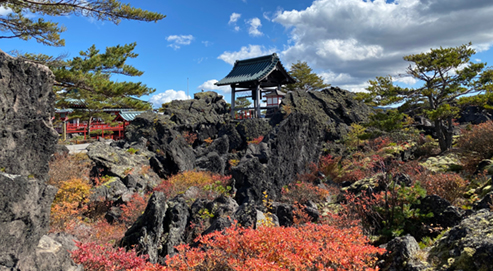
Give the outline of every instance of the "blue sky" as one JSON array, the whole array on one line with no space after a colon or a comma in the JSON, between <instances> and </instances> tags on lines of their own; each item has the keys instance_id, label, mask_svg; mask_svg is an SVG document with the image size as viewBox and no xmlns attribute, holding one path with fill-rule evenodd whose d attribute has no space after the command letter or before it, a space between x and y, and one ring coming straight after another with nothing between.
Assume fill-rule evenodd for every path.
<instances>
[{"instance_id":1,"label":"blue sky","mask_svg":"<svg viewBox=\"0 0 493 271\"><path fill-rule=\"evenodd\" d=\"M108 46L136 42L139 57L129 62L146 73L139 78L118 77L117 80L140 81L157 90L154 94L143 99L152 101L156 107L169 99L186 99L187 79L190 97L201 89L218 91L229 101L229 88L216 88L213 83L227 75L236 59L243 59L277 52L286 68L298 60L305 61L328 83L353 91L363 91L368 81L376 76L394 75L401 84L414 84L410 78L397 77L408 65L401 57L439 47L457 46L471 41L478 52L472 60L493 63L493 0L423 0L369 1L357 0L279 1L235 0L203 1L192 0L176 1L150 0L144 1L131 0L131 5L168 15L165 19L157 23L123 21L118 25L75 16L54 18L68 29L61 35L66 41L66 47L51 47L42 45L33 40L0 39L0 49L6 52L13 50L54 55L67 54L72 57L94 44L101 50ZM0 9L0 17L8 11Z\"/></svg>"}]
</instances>

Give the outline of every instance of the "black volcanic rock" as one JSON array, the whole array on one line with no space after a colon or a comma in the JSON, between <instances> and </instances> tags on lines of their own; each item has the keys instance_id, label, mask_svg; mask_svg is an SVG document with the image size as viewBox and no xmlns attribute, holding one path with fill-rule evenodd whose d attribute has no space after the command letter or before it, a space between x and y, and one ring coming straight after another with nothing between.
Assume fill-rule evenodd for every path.
<instances>
[{"instance_id":1,"label":"black volcanic rock","mask_svg":"<svg viewBox=\"0 0 493 271\"><path fill-rule=\"evenodd\" d=\"M51 117L54 112L54 107L55 96L52 90L54 77L52 73L47 67L31 63L11 57L0 51L0 106L1 110L0 119L0 166L3 172L14 174L44 176L48 171L48 160L53 153L58 135L52 126Z\"/></svg>"},{"instance_id":2,"label":"black volcanic rock","mask_svg":"<svg viewBox=\"0 0 493 271\"><path fill-rule=\"evenodd\" d=\"M347 134L349 127L352 123L358 123L367 121L372 109L365 104L354 99L354 93L335 87L331 87L320 91L312 91L308 92L302 91L296 91L288 93L282 101L281 105L284 109L285 113L299 113L312 116L318 123L317 129L325 130L327 139L334 140L340 139Z\"/></svg>"},{"instance_id":3,"label":"black volcanic rock","mask_svg":"<svg viewBox=\"0 0 493 271\"><path fill-rule=\"evenodd\" d=\"M280 125L266 136L261 144L267 144L263 147L259 147L249 148L237 167L232 168L232 174L236 181L237 193L237 200L240 204L246 200L252 200L257 202L262 199L263 192L267 192L267 194L275 200L279 197L282 187L294 181L297 174L302 174L308 170L308 165L312 162L317 162L320 152L320 146L322 131L318 129L319 123L312 116L300 114L292 114L285 120Z\"/></svg>"},{"instance_id":4,"label":"black volcanic rock","mask_svg":"<svg viewBox=\"0 0 493 271\"><path fill-rule=\"evenodd\" d=\"M20 270L24 271L47 270L44 259L36 257L45 257L46 247L42 240L43 235L47 234L49 227L49 216L52 202L56 192L56 188L46 184L48 169L48 162L55 151L55 146L58 136L52 126L51 119L54 109L54 94L52 90L54 77L51 71L46 67L11 57L0 51L0 131L0 186L0 270ZM67 255L51 254L53 260L60 264L66 271L76 267ZM52 270L58 270L56 266Z\"/></svg>"}]
</instances>

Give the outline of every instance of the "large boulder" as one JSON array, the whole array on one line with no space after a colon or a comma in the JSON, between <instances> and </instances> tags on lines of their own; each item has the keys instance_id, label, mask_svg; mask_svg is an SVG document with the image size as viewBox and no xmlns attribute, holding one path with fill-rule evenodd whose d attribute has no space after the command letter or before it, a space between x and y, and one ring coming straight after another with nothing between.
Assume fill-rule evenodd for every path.
<instances>
[{"instance_id":1,"label":"large boulder","mask_svg":"<svg viewBox=\"0 0 493 271\"><path fill-rule=\"evenodd\" d=\"M52 90L54 77L52 73L47 67L31 63L11 57L0 51L0 88L1 92L0 99L0 132L0 163L1 171L12 174L43 176L48 172L48 161L53 153L58 136L51 123L51 117L54 112L54 107L55 96Z\"/></svg>"},{"instance_id":2,"label":"large boulder","mask_svg":"<svg viewBox=\"0 0 493 271\"><path fill-rule=\"evenodd\" d=\"M42 237L49 231L49 216L52 202L57 189L47 184L48 162L54 152L58 135L52 126L51 120L54 110L53 75L47 67L11 57L0 51L0 128L2 132L0 136L0 211L0 241L2 249L0 249L0 270L46 270L37 255L45 257L38 246L47 247L43 245ZM74 266L70 259L66 257L55 260L62 266Z\"/></svg>"},{"instance_id":3,"label":"large boulder","mask_svg":"<svg viewBox=\"0 0 493 271\"><path fill-rule=\"evenodd\" d=\"M0 237L2 249L0 251L0 269L4 267L15 270L37 270L36 259L36 248L42 236L48 233L49 226L49 218L52 201L56 192L56 187L45 185L43 180L20 175L15 175L4 173L0 173L0 210Z\"/></svg>"},{"instance_id":4,"label":"large boulder","mask_svg":"<svg viewBox=\"0 0 493 271\"><path fill-rule=\"evenodd\" d=\"M125 135L128 142L132 142L144 137L150 140L150 143L154 145L161 145L163 141L167 141L169 137L169 130L174 129L180 133L187 132L196 134L199 141L209 138L216 138L219 128L224 124L229 121L231 117L228 111L228 105L221 95L214 92L202 92L194 94L194 99L188 100L175 100L163 106L163 115L150 113L140 114L126 129Z\"/></svg>"},{"instance_id":5,"label":"large boulder","mask_svg":"<svg viewBox=\"0 0 493 271\"><path fill-rule=\"evenodd\" d=\"M292 114L265 137L263 142L257 147L248 148L246 155L242 158L238 166L232 168L232 174L236 182L237 193L236 198L240 204L247 200L252 200L260 203L265 191L273 200L277 199L280 195L282 187L294 181L297 175L306 172L310 163L318 161L320 147L321 131L317 129L318 123L314 117L301 114Z\"/></svg>"},{"instance_id":6,"label":"large boulder","mask_svg":"<svg viewBox=\"0 0 493 271\"><path fill-rule=\"evenodd\" d=\"M493 266L490 261L493 257L493 212L485 209L479 211L475 214L465 219L458 225L454 227L444 234L442 238L435 243L428 256L428 260L436 265L436 270L462 270L466 271L479 270L485 270L483 271L493 270Z\"/></svg>"},{"instance_id":7,"label":"large boulder","mask_svg":"<svg viewBox=\"0 0 493 271\"><path fill-rule=\"evenodd\" d=\"M116 146L111 146L102 142L95 142L87 147L88 152L87 153L88 157L95 162L95 167L93 170L93 174L101 176L115 177L120 179L128 189L135 191L148 191L150 190L159 184L160 180L159 176L149 168L151 167L149 159L156 155L143 148L139 149L131 147L127 149L123 149Z\"/></svg>"},{"instance_id":8,"label":"large boulder","mask_svg":"<svg viewBox=\"0 0 493 271\"><path fill-rule=\"evenodd\" d=\"M479 106L469 105L463 107L460 111L458 121L459 123L464 124L470 123L473 124L479 124L493 119L493 110L489 109L486 109Z\"/></svg>"},{"instance_id":9,"label":"large boulder","mask_svg":"<svg viewBox=\"0 0 493 271\"><path fill-rule=\"evenodd\" d=\"M309 92L301 91L296 91L288 93L282 101L281 106L286 114L299 113L313 116L317 120L319 124L317 128L326 131L326 139L335 140L339 139L345 136L349 130L349 126L353 123L357 123L367 121L372 109L363 103L354 99L354 93L335 87L331 87L320 91L313 91Z\"/></svg>"},{"instance_id":10,"label":"large boulder","mask_svg":"<svg viewBox=\"0 0 493 271\"><path fill-rule=\"evenodd\" d=\"M381 260L378 265L384 271L416 271L425 270L430 267L427 263L420 261L418 255L420 252L419 244L412 236L409 235L401 237L397 237L385 245L387 252L381 256Z\"/></svg>"},{"instance_id":11,"label":"large boulder","mask_svg":"<svg viewBox=\"0 0 493 271\"><path fill-rule=\"evenodd\" d=\"M156 192L151 197L144 213L125 234L124 238L121 240L120 245L128 248L135 247L138 251L149 255L149 260L153 263L159 262L164 263L164 256L175 254L174 247L184 242L186 237L185 232L188 225L190 215L188 207L183 197L177 197L170 200L166 200L164 194L160 192Z\"/></svg>"}]
</instances>

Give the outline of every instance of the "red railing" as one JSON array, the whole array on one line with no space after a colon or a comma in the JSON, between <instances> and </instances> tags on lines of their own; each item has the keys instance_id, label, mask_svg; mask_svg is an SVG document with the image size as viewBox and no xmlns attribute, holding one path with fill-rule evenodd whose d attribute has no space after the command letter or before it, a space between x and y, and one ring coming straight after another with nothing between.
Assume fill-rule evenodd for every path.
<instances>
[{"instance_id":1,"label":"red railing","mask_svg":"<svg viewBox=\"0 0 493 271\"><path fill-rule=\"evenodd\" d=\"M125 124L121 122L116 125L111 125L103 123L99 123L91 123L91 131L97 130L101 130L101 135L93 135L93 137L99 138L101 137L115 139L119 139L123 137L123 135ZM87 124L85 123L73 124L75 123L66 123L66 134L78 133L82 133L86 139L87 129ZM111 131L112 133L110 134L106 131ZM59 129L61 133L63 128ZM107 132L106 134L105 136L105 132Z\"/></svg>"}]
</instances>

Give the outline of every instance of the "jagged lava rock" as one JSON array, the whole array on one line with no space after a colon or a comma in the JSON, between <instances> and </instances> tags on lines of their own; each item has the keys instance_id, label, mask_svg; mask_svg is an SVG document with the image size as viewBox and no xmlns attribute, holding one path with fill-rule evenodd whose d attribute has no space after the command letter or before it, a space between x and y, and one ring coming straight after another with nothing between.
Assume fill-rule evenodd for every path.
<instances>
[{"instance_id":1,"label":"jagged lava rock","mask_svg":"<svg viewBox=\"0 0 493 271\"><path fill-rule=\"evenodd\" d=\"M313 116L319 123L318 129L326 130L326 139L333 140L339 139L346 135L349 130L350 123L357 123L367 121L372 109L363 103L354 99L354 93L335 87L331 87L320 91L312 91L308 92L300 91L289 92L282 101L281 106L292 113L300 113Z\"/></svg>"},{"instance_id":2,"label":"jagged lava rock","mask_svg":"<svg viewBox=\"0 0 493 271\"><path fill-rule=\"evenodd\" d=\"M493 212L483 209L460 222L460 224L452 228L451 230L444 234L442 238L437 241L431 250L428 257L429 261L439 262L435 270L459 270L470 271L477 270L486 271L493 270L493 266L492 262L493 256Z\"/></svg>"},{"instance_id":3,"label":"jagged lava rock","mask_svg":"<svg viewBox=\"0 0 493 271\"><path fill-rule=\"evenodd\" d=\"M54 77L52 73L47 67L31 63L11 57L0 51L0 88L1 92L0 99L0 132L0 166L3 172L13 174L42 176L48 173L48 160L53 153L58 135L52 126L51 120L54 110L55 95L52 90Z\"/></svg>"},{"instance_id":4,"label":"jagged lava rock","mask_svg":"<svg viewBox=\"0 0 493 271\"><path fill-rule=\"evenodd\" d=\"M240 204L246 200L261 201L264 191L274 200L279 197L282 187L294 181L297 174L302 174L308 170L308 165L313 162L317 162L320 152L320 142L322 131L316 128L318 124L314 117L308 115L298 114L291 114L288 118L279 124L279 126L266 136L261 144L267 144L256 148L250 148L240 162L238 166L232 169L232 174L236 182L237 191L236 198Z\"/></svg>"},{"instance_id":5,"label":"jagged lava rock","mask_svg":"<svg viewBox=\"0 0 493 271\"><path fill-rule=\"evenodd\" d=\"M52 126L51 117L53 112L54 96L52 89L54 76L50 70L46 67L11 57L0 51L0 128L2 132L0 136L0 230L0 270L20 270L24 271L44 270L43 259L37 258L38 246L43 246L42 238L48 231L51 205L57 189L46 184L48 169L48 162L55 149L57 134ZM69 258L56 260L63 266L75 266Z\"/></svg>"}]
</instances>

